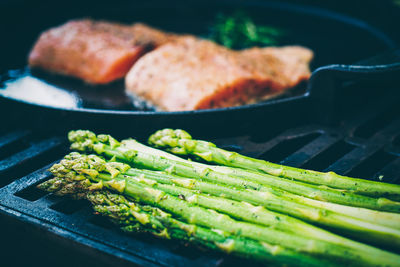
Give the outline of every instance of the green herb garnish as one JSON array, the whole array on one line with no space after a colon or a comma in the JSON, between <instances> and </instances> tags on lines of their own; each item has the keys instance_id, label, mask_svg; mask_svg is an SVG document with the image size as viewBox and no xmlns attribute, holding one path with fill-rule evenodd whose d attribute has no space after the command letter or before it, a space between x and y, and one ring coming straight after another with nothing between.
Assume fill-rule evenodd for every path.
<instances>
[{"instance_id":1,"label":"green herb garnish","mask_svg":"<svg viewBox=\"0 0 400 267\"><path fill-rule=\"evenodd\" d=\"M283 30L275 27L255 24L252 18L244 12L240 10L237 10L230 14L221 13L217 14L215 22L211 30L211 35L210 39L229 48L236 49L240 49L255 46L266 46L277 45L279 44L279 40L284 34Z\"/></svg>"}]
</instances>

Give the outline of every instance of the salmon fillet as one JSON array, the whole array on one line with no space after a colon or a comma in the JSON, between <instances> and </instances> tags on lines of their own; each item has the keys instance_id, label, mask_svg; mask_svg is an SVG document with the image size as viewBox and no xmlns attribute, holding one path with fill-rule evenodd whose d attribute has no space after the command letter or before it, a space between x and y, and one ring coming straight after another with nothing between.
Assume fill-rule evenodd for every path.
<instances>
[{"instance_id":1,"label":"salmon fillet","mask_svg":"<svg viewBox=\"0 0 400 267\"><path fill-rule=\"evenodd\" d=\"M125 25L114 23L85 19L69 21L65 24L43 32L34 46L29 56L29 65L32 67L37 67L45 69L55 73L76 77L93 84L104 84L115 80L124 77L136 60L150 49L154 48L174 39L175 35L165 33L150 27L143 24Z\"/></svg>"},{"instance_id":2,"label":"salmon fillet","mask_svg":"<svg viewBox=\"0 0 400 267\"><path fill-rule=\"evenodd\" d=\"M175 42L169 43L145 55L134 65L125 78L126 87L127 91L151 103L161 110L170 111L180 111L227 107L252 103L281 93L287 89L295 86L310 77L309 64L314 54L309 49L298 46L290 46L279 48L272 47L264 48L255 48L239 51L234 51L218 45L210 41L189 37L184 37Z\"/></svg>"},{"instance_id":3,"label":"salmon fillet","mask_svg":"<svg viewBox=\"0 0 400 267\"><path fill-rule=\"evenodd\" d=\"M148 46L149 44L154 48L158 47L164 44L178 40L178 39L190 35L180 35L167 32L156 29L142 23L136 23L132 25L131 30L132 33L135 37L136 43L139 44Z\"/></svg>"}]
</instances>

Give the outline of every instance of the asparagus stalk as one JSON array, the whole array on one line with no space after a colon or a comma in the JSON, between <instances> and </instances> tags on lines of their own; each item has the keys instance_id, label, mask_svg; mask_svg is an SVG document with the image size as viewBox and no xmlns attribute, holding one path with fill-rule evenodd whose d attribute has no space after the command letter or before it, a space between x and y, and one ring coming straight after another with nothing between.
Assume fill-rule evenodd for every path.
<instances>
[{"instance_id":1,"label":"asparagus stalk","mask_svg":"<svg viewBox=\"0 0 400 267\"><path fill-rule=\"evenodd\" d=\"M134 169L127 165L114 162L107 162L94 155L90 155L90 160L96 162L96 169L105 172L99 172L98 176L105 180L112 180L114 176L123 179L129 179L146 184L170 194L181 197L187 200L208 208L214 209L244 220L255 223L273 227L280 230L291 232L310 237L327 241L337 241L338 236L332 234L319 228L313 226L285 215L267 210L261 206L254 206L249 203L234 201L221 197L214 197L203 194L197 194L198 191L213 195L224 195L226 191L228 196L237 195L238 201L255 199L245 195L259 194L259 192L236 191L235 189L227 188L222 189L217 185L201 182L194 181L181 177L153 171ZM272 198L271 203L265 201L259 201L269 206L273 203L277 203L278 209L283 207L286 209L278 210L287 213L287 207L290 206L285 199L278 197L275 199ZM317 222L320 216L314 215L325 212L316 209L308 209L299 205L300 215L306 214L305 219L308 216L313 219L317 216ZM340 220L340 216L331 216L325 213L325 216L329 217L327 225L337 224ZM376 231L376 225L367 223L364 231L368 232L372 232ZM390 234L397 233L396 238L400 238L400 232L392 229L388 229ZM385 234L380 228L386 229L387 228L378 226L378 238ZM82 155L80 160L88 162L89 158ZM365 221L358 224L364 225ZM359 226L354 226L354 228L359 228ZM350 219L351 222L355 219ZM343 224L349 222L345 221Z\"/></svg>"},{"instance_id":2,"label":"asparagus stalk","mask_svg":"<svg viewBox=\"0 0 400 267\"><path fill-rule=\"evenodd\" d=\"M232 169L227 173L215 171L215 167L207 165L200 165L190 161L176 160L165 157L161 157L157 154L150 154L134 149L134 144L129 140L120 143L109 135L96 135L89 131L78 130L69 132L69 139L71 142L71 148L75 150L93 152L133 164L139 167L164 171L182 176L207 180L212 180L218 183L222 183L244 188L250 188L258 190L273 186L293 193L302 195L311 198L341 204L352 206L392 212L400 212L400 202L396 202L385 198L374 198L311 185L299 182L282 179L270 175L258 177L256 171L251 174L247 173L247 177L237 175L241 169ZM228 168L222 168L227 172Z\"/></svg>"},{"instance_id":3,"label":"asparagus stalk","mask_svg":"<svg viewBox=\"0 0 400 267\"><path fill-rule=\"evenodd\" d=\"M229 233L188 224L175 219L171 215L151 206L144 206L134 202L130 201L122 195L112 193L106 190L96 191L89 189L94 186L86 179L84 183L74 181L68 182L62 178L56 177L38 185L40 189L51 192L58 192L58 195L70 195L75 197L88 199L93 205L94 210L101 215L111 218L113 222L119 225L122 230L129 232L148 232L158 237L188 241L196 245L242 257L266 263L268 262L285 266L321 266L321 264L328 266L335 266L332 262L328 262L324 260L315 258L283 247L253 240L246 238L229 235ZM68 186L68 190L63 189Z\"/></svg>"},{"instance_id":4,"label":"asparagus stalk","mask_svg":"<svg viewBox=\"0 0 400 267\"><path fill-rule=\"evenodd\" d=\"M300 253L280 246L257 241L250 239L231 235L225 232L185 223L174 218L170 214L151 206L144 206L129 200L123 196L118 194L114 194L107 191L90 191L87 195L87 199L94 205L94 209L100 214L110 217L126 231L130 232L135 231L149 232L158 237L169 239L175 239L187 241L203 247L254 260L273 263L285 266L321 266L321 264L327 264L327 266L334 266L333 263L306 255Z\"/></svg>"},{"instance_id":5,"label":"asparagus stalk","mask_svg":"<svg viewBox=\"0 0 400 267\"><path fill-rule=\"evenodd\" d=\"M343 205L316 200L293 194L288 193L280 190L274 190L275 194L283 195L290 199L299 203L311 206L315 208L320 208L344 215L360 219L371 223L385 226L391 228L395 229L400 230L400 214L373 210L370 209L354 207Z\"/></svg>"},{"instance_id":6,"label":"asparagus stalk","mask_svg":"<svg viewBox=\"0 0 400 267\"><path fill-rule=\"evenodd\" d=\"M335 188L343 189L371 196L391 196L397 198L400 196L400 186L398 185L372 181L368 180L348 177L339 175L333 172L326 173L296 168L273 163L266 161L244 156L235 152L226 151L217 147L212 143L199 140L194 140L187 132L180 130L164 129L157 132L150 136L149 143L157 147L162 147L175 154L184 155L193 155L201 158L206 161L216 163L222 165L258 171L258 172L301 181L314 184L324 185Z\"/></svg>"},{"instance_id":7,"label":"asparagus stalk","mask_svg":"<svg viewBox=\"0 0 400 267\"><path fill-rule=\"evenodd\" d=\"M87 169L86 163L82 162L74 155L73 157L65 160L60 164L54 165L50 170L57 176L75 180L85 176L93 182L97 182L96 186L100 187L99 184L107 188L116 190L121 193L138 201L164 209L174 214L191 223L197 224L204 227L214 228L234 234L260 241L270 242L273 244L277 244L306 253L329 257L338 261L349 262L365 262L365 264L378 265L377 261L370 257L372 252L377 253L389 260L388 264L395 260L400 256L376 249L371 247L372 251L366 255L364 250L361 251L316 240L311 240L272 229L234 220L226 215L221 214L214 211L202 208L153 188L137 183L116 177L111 180L104 180L98 175L98 171L94 169ZM67 168L72 167L74 171ZM92 166L96 164L95 161Z\"/></svg>"},{"instance_id":8,"label":"asparagus stalk","mask_svg":"<svg viewBox=\"0 0 400 267\"><path fill-rule=\"evenodd\" d=\"M297 202L318 208L321 208L367 221L375 224L379 224L400 230L400 214L379 211L363 208L354 207L317 200L306 197L304 195L298 195L282 190L278 189L278 187L269 187L267 191L280 196L284 196ZM133 139L121 141L125 144L124 145L138 151L156 155L160 157L185 162L185 159L163 151L142 144ZM236 169L223 166L207 165L197 162L190 162L195 166L206 168L210 168L216 171L228 174L238 175L245 178L249 176L246 170ZM265 178L258 173L252 174L261 181Z\"/></svg>"},{"instance_id":9,"label":"asparagus stalk","mask_svg":"<svg viewBox=\"0 0 400 267\"><path fill-rule=\"evenodd\" d=\"M310 237L319 239L328 233L306 224L302 224L297 220L272 212L272 210L331 227L335 227L360 236L365 240L384 243L391 243L396 246L400 246L399 214L388 213L349 207L341 205L334 206L331 213L323 207L330 207L327 202L310 203L313 207L304 204L300 196L295 195L281 191L268 190L263 193L249 189L245 190L232 188L201 181L196 181L164 173L146 170L135 169L125 164L113 162L107 162L92 154L91 161L96 161L95 165L98 170L103 170L115 176L121 173L121 178L127 178L146 183L156 188L177 196L185 193L186 196L193 195L193 190L217 196L222 196L237 200L233 202L223 198L214 198L202 195L196 196L197 203L206 207L214 209L248 221L275 227L275 228L286 231L294 231ZM268 211L259 206L252 208L247 204L236 202L243 201L267 207ZM98 173L104 179L112 179L110 174ZM361 212L360 219L352 216L351 212ZM345 209L350 214L340 213L340 209ZM290 199L294 197L298 197L296 202ZM160 184L174 185L173 187ZM83 161L85 156L80 156ZM232 209L234 206L239 208Z\"/></svg>"},{"instance_id":10,"label":"asparagus stalk","mask_svg":"<svg viewBox=\"0 0 400 267\"><path fill-rule=\"evenodd\" d=\"M386 226L397 229L400 229L400 214L372 210L364 208L360 208L321 201L298 195L282 190L271 187L266 190L280 196L284 196L297 202L318 208L321 208L367 221L372 223ZM186 161L180 157L174 155L142 144L133 139L123 141L124 145L141 152L157 155L161 157L184 162ZM192 162L193 165L205 168L209 168L227 174L233 174L240 175L244 177L248 177L247 173L242 173L240 169L233 169L228 167L208 165L196 162ZM256 173L257 177L260 174ZM263 177L259 178L263 180Z\"/></svg>"},{"instance_id":11,"label":"asparagus stalk","mask_svg":"<svg viewBox=\"0 0 400 267\"><path fill-rule=\"evenodd\" d=\"M263 242L258 242L250 239L233 236L226 232L206 228L185 223L174 218L169 214L157 208L150 206L144 206L129 200L123 196L109 193L95 192L88 195L88 198L94 205L95 210L101 214L112 217L122 225L125 230L131 230L129 226L136 222L147 226L146 230L159 237L176 239L189 241L203 247L221 251L242 257L265 262L266 261L284 265L303 266L320 266L326 262L329 266L334 264L321 260L317 259L277 245L273 245Z\"/></svg>"},{"instance_id":12,"label":"asparagus stalk","mask_svg":"<svg viewBox=\"0 0 400 267\"><path fill-rule=\"evenodd\" d=\"M275 227L277 229L291 232L295 231L298 234L327 241L338 242L337 236L282 214L272 212L272 210L331 227L341 229L361 237L365 240L382 243L390 243L400 248L400 230L375 223L357 219L347 215L342 215L335 212L330 212L320 208L315 208L293 202L284 197L276 196L272 193L262 193L248 189L249 190L240 190L214 184L146 170L130 169L123 168L122 175L119 174L114 176L124 179L132 179L146 184L170 194L184 198L202 206L220 211L238 218L251 222ZM102 179L111 180L112 176L110 174L98 173ZM196 194L199 192L221 197L213 197L202 194ZM103 170L109 171L113 168L109 166ZM120 171L112 170L111 173L115 174ZM232 201L225 198L227 197L238 201ZM262 206L252 206L250 203L257 205ZM265 210L263 206L268 208L270 210ZM391 224L395 224L394 220Z\"/></svg>"},{"instance_id":13,"label":"asparagus stalk","mask_svg":"<svg viewBox=\"0 0 400 267\"><path fill-rule=\"evenodd\" d=\"M81 179L82 175L93 181L100 183L104 187L116 190L121 193L138 201L162 208L174 214L191 223L197 224L204 227L214 228L234 234L264 242L278 243L287 248L315 255L326 256L337 261L375 266L394 265L400 258L400 256L365 245L359 249L353 248L316 240L312 240L272 229L248 223L236 221L226 215L194 205L189 202L173 196L162 191L131 180L119 178L117 173L112 180L106 179L99 174L97 168L104 170L95 159L87 165L87 161L82 161L76 153L68 157L59 164L54 165L51 170L56 176L63 177L68 177L74 180ZM377 257L381 257L386 260L377 260ZM90 155L88 159L94 159Z\"/></svg>"}]
</instances>

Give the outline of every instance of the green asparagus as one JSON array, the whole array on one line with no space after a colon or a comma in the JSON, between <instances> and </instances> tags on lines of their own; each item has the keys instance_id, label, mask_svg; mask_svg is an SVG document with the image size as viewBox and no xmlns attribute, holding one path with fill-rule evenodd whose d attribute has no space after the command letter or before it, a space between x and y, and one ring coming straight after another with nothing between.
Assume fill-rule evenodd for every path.
<instances>
[{"instance_id":1,"label":"green asparagus","mask_svg":"<svg viewBox=\"0 0 400 267\"><path fill-rule=\"evenodd\" d=\"M346 215L354 217L374 223L380 224L394 228L400 229L400 215L392 213L372 210L370 209L360 208L321 201L305 197L302 195L298 195L277 189L268 188L268 191L272 191L276 194L283 195L298 202L315 207L322 208ZM171 159L173 160L186 162L180 157L174 155L142 144L132 139L123 141L124 145L138 151L156 155L160 157ZM216 171L228 174L240 175L248 178L240 170L222 166L207 165L197 162L190 162L195 166L206 168L210 168ZM254 174L258 176L258 173Z\"/></svg>"},{"instance_id":2,"label":"green asparagus","mask_svg":"<svg viewBox=\"0 0 400 267\"><path fill-rule=\"evenodd\" d=\"M313 199L299 195L294 194L287 191L281 190L276 187L267 187L266 191L280 196L284 196L297 202L318 208L322 208L342 214L358 218L372 223L379 224L400 230L400 214L388 212L377 211L369 209L355 207L337 204ZM124 145L138 151L156 155L159 157L185 162L185 160L172 154L142 144L133 139L121 141L125 144ZM191 162L191 164L195 166L206 168L210 168L216 171L226 174L240 175L246 178L245 174L239 169L235 169L223 166L206 165L198 162ZM260 174L256 173L253 175L257 176ZM264 179L262 176L260 179Z\"/></svg>"},{"instance_id":3,"label":"green asparagus","mask_svg":"<svg viewBox=\"0 0 400 267\"><path fill-rule=\"evenodd\" d=\"M263 242L258 242L247 238L237 237L221 231L188 224L175 219L169 214L157 208L149 206L143 206L128 200L122 196L117 195L113 195L107 194L106 205L98 202L99 195L89 196L89 200L95 205L95 210L99 213L117 218L121 221L143 222L142 218L149 218L146 224L152 226L147 228L157 236L190 241L195 244L218 251L218 250L245 258L248 258L266 263L265 261L283 265L298 266L321 266L321 264L326 264L333 267L333 263L311 257L277 245L273 245ZM125 226L124 229L131 229ZM114 199L119 199L116 203ZM109 204L114 201L114 205Z\"/></svg>"},{"instance_id":4,"label":"green asparagus","mask_svg":"<svg viewBox=\"0 0 400 267\"><path fill-rule=\"evenodd\" d=\"M96 183L94 188L106 188L113 189L125 195L143 203L153 205L166 210L193 224L197 224L204 227L214 228L231 233L263 242L269 242L273 244L280 244L285 247L313 255L318 255L345 262L355 264L361 264L373 266L394 266L400 260L400 256L371 247L364 245L363 249L358 249L351 247L342 246L318 240L313 240L253 224L237 221L227 216L211 210L208 210L154 188L147 185L123 178L119 178L117 173L105 179L101 176L96 168L104 169L95 159L89 164L85 161L81 161L76 153L68 157L60 164L56 164L50 169L57 177L65 177L74 181L87 178Z\"/></svg>"},{"instance_id":5,"label":"green asparagus","mask_svg":"<svg viewBox=\"0 0 400 267\"><path fill-rule=\"evenodd\" d=\"M259 242L246 238L234 236L228 233L216 230L188 224L175 219L169 214L157 208L149 206L144 206L129 200L122 195L116 194L103 190L89 190L90 184L85 183L86 187L79 186L76 182L71 182L70 190L62 190L68 184L64 179L56 177L39 185L40 189L52 192L62 191L64 193L58 195L69 195L81 198L85 192L84 198L88 199L92 204L95 211L101 215L109 217L125 231L130 232L148 232L158 237L176 239L190 242L196 245L215 250L266 263L268 262L285 266L321 266L321 264L329 266L336 266L332 263L302 254L293 250L287 249L278 245L272 245L265 242ZM143 220L143 218L148 218L148 220Z\"/></svg>"},{"instance_id":6,"label":"green asparagus","mask_svg":"<svg viewBox=\"0 0 400 267\"><path fill-rule=\"evenodd\" d=\"M250 188L259 190L270 184L281 189L315 199L352 206L395 212L400 212L400 203L383 198L374 198L311 185L270 176L269 180L265 177L260 178L255 175L244 177L234 174L238 171L234 168L231 174L215 171L213 166L195 164L189 161L175 160L155 154L150 154L134 149L131 140L124 141L120 143L109 135L96 135L89 131L78 130L69 132L69 139L71 142L71 148L75 150L93 152L133 164L138 167L160 170L186 177L197 178L216 181L222 183L244 188ZM257 179L257 181L249 180L251 179Z\"/></svg>"},{"instance_id":7,"label":"green asparagus","mask_svg":"<svg viewBox=\"0 0 400 267\"><path fill-rule=\"evenodd\" d=\"M271 198L276 199L282 199L286 202L288 201L297 202L297 204L303 204L321 209L321 214L326 214L325 210L332 211L335 213L356 218L368 222L379 225L386 226L391 228L400 230L400 214L379 211L336 204L314 200L280 190L275 190L268 188L260 191L271 193L272 194ZM195 182L180 182L179 180L183 179L182 177L168 174L161 172L159 174L153 171L130 169L123 174L136 176L140 176L144 175L150 179L163 183L186 184L193 189L197 185L199 190L206 193L214 195L221 195L228 196L221 191L217 191L220 185L199 180ZM261 193L251 189L244 190L239 188L231 188L234 190L232 194L233 196L236 190L237 196L232 198L234 198L240 201L246 201L245 197L246 193L258 195ZM283 206L284 210L276 210L287 214L287 208L291 206L289 202L287 206ZM260 201L254 201L258 204L269 203L260 198ZM223 188L227 187L228 191L230 187L222 184Z\"/></svg>"},{"instance_id":8,"label":"green asparagus","mask_svg":"<svg viewBox=\"0 0 400 267\"><path fill-rule=\"evenodd\" d=\"M173 153L181 155L194 155L206 161L228 166L258 171L258 172L301 181L314 184L325 185L333 188L337 188L371 196L386 196L398 198L400 194L400 186L391 184L360 179L342 176L332 172L325 173L286 166L244 156L235 152L226 151L217 147L212 143L199 140L195 140L186 132L181 130L163 129L150 136L149 143L155 146L164 148Z\"/></svg>"},{"instance_id":9,"label":"green asparagus","mask_svg":"<svg viewBox=\"0 0 400 267\"><path fill-rule=\"evenodd\" d=\"M180 177L169 178L151 175L146 175L140 174L138 178L132 177L140 182L149 183L154 187L174 195L180 195L189 196L191 201L200 205L217 210L248 221L261 224L267 224L276 221L276 218L271 211L281 212L280 221L283 214L287 214L304 220L339 229L360 236L365 240L380 243L390 243L397 247L400 247L400 231L397 224L395 227L385 226L377 222L372 222L355 218L350 215L345 215L332 211L331 212L322 208L316 208L291 201L284 197L280 197L269 193L259 192L251 190L241 190ZM310 235L314 238L324 238L324 232L315 232L314 229L303 229L303 232L292 224L284 227L287 232L288 228L300 233ZM268 220L263 221L265 219L265 211L262 207L268 208ZM218 197L212 197L195 193L198 192L206 193ZM394 225L400 221L396 221L389 221ZM237 201L230 201L224 198L233 199ZM124 178L130 178L126 174ZM257 205L253 207L250 203Z\"/></svg>"},{"instance_id":10,"label":"green asparagus","mask_svg":"<svg viewBox=\"0 0 400 267\"><path fill-rule=\"evenodd\" d=\"M142 182L155 188L176 196L190 196L191 201L195 201L197 204L223 212L250 222L273 226L277 229L288 231L294 231L300 234L313 238L332 241L330 233L278 213L270 212L273 210L296 217L328 226L338 228L354 234L355 233L367 240L375 242L387 243L391 243L396 246L400 247L400 232L398 224L400 215L396 214L388 214L384 212L378 212L377 217L382 213L382 217L389 215L398 216L389 222L397 227L387 227L377 222L365 220L361 220L354 218L350 215L345 215L335 212L330 212L321 208L315 208L294 202L283 196L275 196L276 192L262 193L248 189L248 190L235 189L224 186L189 179L154 171L135 169L123 164L114 162L106 162L93 154L89 158L82 155L81 160L87 162L89 161L94 162L97 170L103 170L111 174L100 173L97 175L106 180L110 180L114 177L133 179L138 182ZM246 201L260 206L255 207L249 204L227 200L226 197L240 201ZM216 196L224 196L225 198L213 197L201 194L200 196L195 192L198 191ZM262 209L262 206L266 206L269 210Z\"/></svg>"}]
</instances>

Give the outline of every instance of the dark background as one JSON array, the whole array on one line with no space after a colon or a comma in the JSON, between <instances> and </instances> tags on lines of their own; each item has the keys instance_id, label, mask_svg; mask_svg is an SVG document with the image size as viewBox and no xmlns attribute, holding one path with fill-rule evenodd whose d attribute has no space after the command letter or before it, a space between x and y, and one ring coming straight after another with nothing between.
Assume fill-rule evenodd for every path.
<instances>
[{"instance_id":1,"label":"dark background","mask_svg":"<svg viewBox=\"0 0 400 267\"><path fill-rule=\"evenodd\" d=\"M124 17L128 18L129 12L135 13L135 1L128 1L117 0L111 1L97 1L89 0L85 1L79 0L57 1L45 0L41 1L35 0L30 1L16 0L0 0L0 73L10 69L22 67L25 63L27 54L38 35L43 30L55 25L60 24L71 18L71 13L76 17L84 17L95 13L100 16L105 15L110 18L119 20L120 6L129 4L129 9L124 10L125 14ZM358 18L366 21L371 25L381 30L398 43L400 43L400 35L397 28L400 24L400 4L394 0L362 0L342 1L328 0L324 1L310 0L296 1L279 1L317 6L325 8ZM137 2L150 8L157 7L159 13L163 13L163 7L170 7L172 6L178 10L182 4L192 3L194 5L206 5L207 2L219 2L206 0L200 1L196 0L172 1L146 0L148 1L136 1ZM127 22L135 21L135 17L130 17ZM32 22L27 30L26 22ZM226 1L224 2L247 2L246 1ZM160 22L158 26L163 27L162 22ZM154 17L158 17L157 13Z\"/></svg>"}]
</instances>

